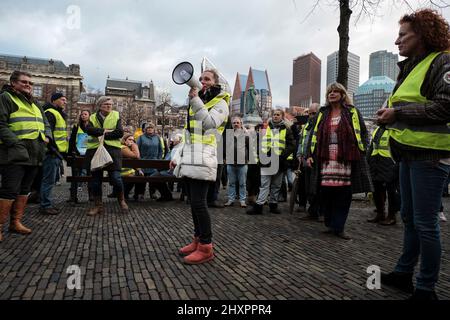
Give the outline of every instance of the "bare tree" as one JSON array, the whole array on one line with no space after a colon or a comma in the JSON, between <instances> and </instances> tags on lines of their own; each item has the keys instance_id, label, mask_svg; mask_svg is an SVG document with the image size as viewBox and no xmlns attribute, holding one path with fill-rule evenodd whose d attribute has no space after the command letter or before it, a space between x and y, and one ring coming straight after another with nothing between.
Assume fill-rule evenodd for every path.
<instances>
[{"instance_id":1,"label":"bare tree","mask_svg":"<svg viewBox=\"0 0 450 320\"><path fill-rule=\"evenodd\" d=\"M164 136L164 131L165 127L166 117L170 112L172 108L172 98L170 92L166 90L163 90L157 94L157 101L156 112L161 114L161 135ZM158 113L157 116L158 118Z\"/></svg>"},{"instance_id":2,"label":"bare tree","mask_svg":"<svg viewBox=\"0 0 450 320\"><path fill-rule=\"evenodd\" d=\"M340 12L340 21L337 29L339 36L339 45L338 72L337 81L347 87L348 79L348 71L349 67L348 62L348 50L350 38L349 35L349 30L350 20L353 12L356 12L355 25L363 18L368 18L373 19L377 14L377 10L378 8L384 0L334 0L332 1L324 1L329 4L338 5ZM450 7L448 0L427 0L427 1L418 1L418 7L424 7L426 6L441 9ZM303 21L305 21L310 17L323 1L321 0L316 0ZM402 0L401 4L408 7L410 10L414 10L409 0ZM294 6L296 9L296 2L293 0Z\"/></svg>"}]
</instances>

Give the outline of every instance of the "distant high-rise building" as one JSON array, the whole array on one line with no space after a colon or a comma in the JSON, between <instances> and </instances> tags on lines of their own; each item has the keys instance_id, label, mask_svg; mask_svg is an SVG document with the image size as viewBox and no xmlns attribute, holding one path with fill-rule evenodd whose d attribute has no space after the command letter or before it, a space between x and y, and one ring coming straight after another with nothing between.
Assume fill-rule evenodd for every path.
<instances>
[{"instance_id":1,"label":"distant high-rise building","mask_svg":"<svg viewBox=\"0 0 450 320\"><path fill-rule=\"evenodd\" d=\"M397 78L399 71L397 64L399 59L398 55L387 51L387 50L380 51L374 52L370 54L369 69L369 78L377 76L386 76L390 78L395 81Z\"/></svg>"},{"instance_id":2,"label":"distant high-rise building","mask_svg":"<svg viewBox=\"0 0 450 320\"><path fill-rule=\"evenodd\" d=\"M355 106L359 109L363 117L368 118L375 118L376 111L382 107L386 102L395 86L395 82L391 78L384 76L377 76L371 78L359 87L354 96L354 102Z\"/></svg>"},{"instance_id":3,"label":"distant high-rise building","mask_svg":"<svg viewBox=\"0 0 450 320\"><path fill-rule=\"evenodd\" d=\"M321 69L321 60L311 52L308 54L300 56L293 60L293 77L292 84L290 87L290 98L289 105L294 106L309 107L311 103L320 103Z\"/></svg>"},{"instance_id":4,"label":"distant high-rise building","mask_svg":"<svg viewBox=\"0 0 450 320\"><path fill-rule=\"evenodd\" d=\"M239 115L244 117L244 122L256 124L261 122L269 117L272 106L272 95L267 71L256 70L250 67L248 76L237 73L233 94L233 98L231 106L231 115Z\"/></svg>"},{"instance_id":5,"label":"distant high-rise building","mask_svg":"<svg viewBox=\"0 0 450 320\"><path fill-rule=\"evenodd\" d=\"M348 62L349 66L348 75L348 80L347 91L352 98L354 94L359 86L360 59L360 57L348 51ZM327 57L327 86L332 83L336 82L338 73L338 57L339 59L338 50Z\"/></svg>"},{"instance_id":6,"label":"distant high-rise building","mask_svg":"<svg viewBox=\"0 0 450 320\"><path fill-rule=\"evenodd\" d=\"M243 115L244 113L244 106L245 90L248 76L237 73L233 93L231 108L231 115Z\"/></svg>"}]
</instances>

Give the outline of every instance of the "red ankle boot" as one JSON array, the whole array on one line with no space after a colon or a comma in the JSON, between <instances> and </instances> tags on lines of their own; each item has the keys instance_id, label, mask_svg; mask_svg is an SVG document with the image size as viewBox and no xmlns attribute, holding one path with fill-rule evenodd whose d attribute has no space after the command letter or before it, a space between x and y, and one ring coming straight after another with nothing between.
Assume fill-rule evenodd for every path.
<instances>
[{"instance_id":1,"label":"red ankle boot","mask_svg":"<svg viewBox=\"0 0 450 320\"><path fill-rule=\"evenodd\" d=\"M198 243L197 250L192 253L184 258L184 262L187 264L199 264L204 263L213 259L214 258L213 247L212 243L208 244L204 244Z\"/></svg>"},{"instance_id":2,"label":"red ankle boot","mask_svg":"<svg viewBox=\"0 0 450 320\"><path fill-rule=\"evenodd\" d=\"M182 255L188 255L196 251L199 242L199 238L198 237L194 237L193 240L193 242L185 246L179 250L179 254Z\"/></svg>"}]
</instances>

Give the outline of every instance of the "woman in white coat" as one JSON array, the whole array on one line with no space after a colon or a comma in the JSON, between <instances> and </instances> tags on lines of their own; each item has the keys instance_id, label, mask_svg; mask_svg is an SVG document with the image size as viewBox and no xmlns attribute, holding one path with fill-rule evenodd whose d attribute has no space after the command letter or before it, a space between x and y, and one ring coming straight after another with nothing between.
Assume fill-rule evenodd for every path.
<instances>
[{"instance_id":1,"label":"woman in white coat","mask_svg":"<svg viewBox=\"0 0 450 320\"><path fill-rule=\"evenodd\" d=\"M188 264L200 264L214 259L212 239L211 222L207 205L207 195L209 183L216 180L217 160L217 145L225 127L229 112L229 106L230 95L222 90L219 84L219 76L215 70L207 70L202 73L200 80L203 87L199 93L197 88L192 88L189 93L190 103L187 122L185 129L185 144L178 159L173 159L171 163L173 169L176 165L175 173L179 172L179 176L184 177L190 197L192 214L194 226L194 237L192 243L180 249L180 254L185 255L184 262Z\"/></svg>"}]
</instances>

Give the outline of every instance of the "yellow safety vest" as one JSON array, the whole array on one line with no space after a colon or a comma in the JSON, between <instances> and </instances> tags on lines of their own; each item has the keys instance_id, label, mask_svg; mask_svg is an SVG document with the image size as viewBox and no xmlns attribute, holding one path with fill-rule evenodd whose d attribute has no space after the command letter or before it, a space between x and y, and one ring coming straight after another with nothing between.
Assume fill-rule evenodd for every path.
<instances>
[{"instance_id":1,"label":"yellow safety vest","mask_svg":"<svg viewBox=\"0 0 450 320\"><path fill-rule=\"evenodd\" d=\"M53 136L54 140L59 152L67 152L68 148L68 142L67 138L68 136L67 131L67 127L66 122L60 113L56 110L52 108L48 108L50 109L45 110L45 112L49 112L54 115L54 116L56 120L55 127L53 132Z\"/></svg>"},{"instance_id":2,"label":"yellow safety vest","mask_svg":"<svg viewBox=\"0 0 450 320\"><path fill-rule=\"evenodd\" d=\"M402 144L421 148L439 150L450 151L450 123L444 124L431 124L422 126L414 125L410 125L400 121L397 121L388 126L390 135L393 139ZM406 102L427 103L427 98L421 95L421 89L427 73L434 60L441 52L435 52L430 54L417 65L409 74L404 81L389 99L388 104L389 108L395 108L396 104L401 104ZM405 105L402 107L406 108L409 106Z\"/></svg>"},{"instance_id":3,"label":"yellow safety vest","mask_svg":"<svg viewBox=\"0 0 450 320\"><path fill-rule=\"evenodd\" d=\"M371 156L381 155L382 157L391 158L391 155L389 145L389 130L385 130L381 136L379 141L374 141L374 139L380 127L377 127L374 131L372 135L372 142L373 150Z\"/></svg>"},{"instance_id":4,"label":"yellow safety vest","mask_svg":"<svg viewBox=\"0 0 450 320\"><path fill-rule=\"evenodd\" d=\"M10 114L8 122L8 126L12 132L16 135L18 139L22 140L27 139L36 139L40 137L44 142L45 138L45 126L42 113L40 109L33 103L30 104L7 92L8 95L11 99L17 106L18 110ZM3 143L0 139L0 144Z\"/></svg>"},{"instance_id":5,"label":"yellow safety vest","mask_svg":"<svg viewBox=\"0 0 450 320\"><path fill-rule=\"evenodd\" d=\"M190 120L189 123L190 143L193 144L199 143L212 146L217 148L217 142L215 133L210 133L206 134L202 126L201 122L194 120ZM222 93L217 96L203 106L209 111L218 103L223 99L228 105L230 98L230 94L226 93ZM224 131L226 124L228 120L226 119L220 126L217 131L221 136ZM189 108L189 115L190 119L196 115L192 110L192 108ZM184 129L188 128L187 123ZM198 134L199 131L202 134ZM188 139L185 140L188 141Z\"/></svg>"},{"instance_id":6,"label":"yellow safety vest","mask_svg":"<svg viewBox=\"0 0 450 320\"><path fill-rule=\"evenodd\" d=\"M272 131L272 129L268 126L264 135L262 139L262 152L268 155L269 150L273 149L276 155L280 156L286 147L286 132L287 132L286 128L279 130ZM287 160L293 160L293 153L288 156Z\"/></svg>"},{"instance_id":7,"label":"yellow safety vest","mask_svg":"<svg viewBox=\"0 0 450 320\"><path fill-rule=\"evenodd\" d=\"M164 159L165 155L165 146L163 138L160 136L159 139L160 137L160 142L162 149L162 159Z\"/></svg>"},{"instance_id":8,"label":"yellow safety vest","mask_svg":"<svg viewBox=\"0 0 450 320\"><path fill-rule=\"evenodd\" d=\"M364 145L361 139L361 128L360 126L358 114L356 108L352 107L350 111L352 115L352 123L354 131L358 146L359 149L364 152L365 150ZM317 143L317 135L318 127L323 116L323 112L320 112L316 123L314 129L311 142L311 155L314 151Z\"/></svg>"},{"instance_id":9,"label":"yellow safety vest","mask_svg":"<svg viewBox=\"0 0 450 320\"><path fill-rule=\"evenodd\" d=\"M101 128L114 130L117 126L117 123L120 119L118 111L113 111L104 119L103 128L97 119L96 112L90 116L90 121L94 126L96 128ZM97 137L90 136L87 145L87 149L96 149L99 145L99 141ZM122 146L120 139L110 140L105 139L104 142L107 145L120 149Z\"/></svg>"}]
</instances>

